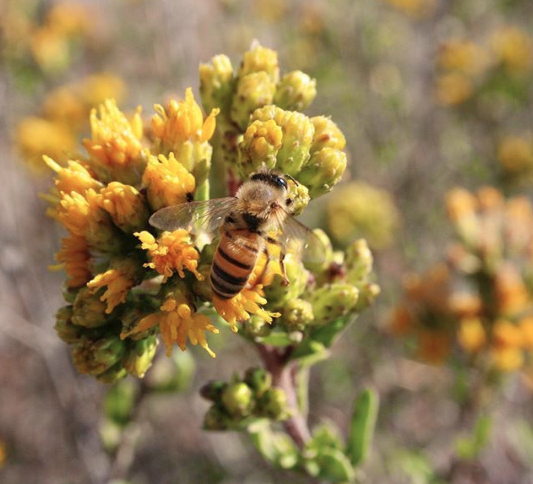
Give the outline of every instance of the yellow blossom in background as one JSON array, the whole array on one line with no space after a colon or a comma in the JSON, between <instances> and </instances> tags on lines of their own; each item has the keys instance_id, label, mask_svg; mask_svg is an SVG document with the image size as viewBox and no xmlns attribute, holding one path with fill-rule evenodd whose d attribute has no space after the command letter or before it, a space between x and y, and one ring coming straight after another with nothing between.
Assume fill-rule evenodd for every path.
<instances>
[{"instance_id":1,"label":"yellow blossom in background","mask_svg":"<svg viewBox=\"0 0 533 484\"><path fill-rule=\"evenodd\" d=\"M383 0L387 3L399 10L413 17L418 18L422 18L428 16L432 14L436 7L436 0Z\"/></svg>"},{"instance_id":2,"label":"yellow blossom in background","mask_svg":"<svg viewBox=\"0 0 533 484\"><path fill-rule=\"evenodd\" d=\"M185 277L184 269L186 269L194 274L198 280L202 280L203 276L197 271L199 255L194 246L191 242L189 233L186 230L181 229L171 232L163 232L157 241L153 235L145 231L135 234L142 243L142 249L147 250L150 256L151 262L144 265L156 270L159 274L163 275L165 281L170 278L176 270L181 278Z\"/></svg>"},{"instance_id":3,"label":"yellow blossom in background","mask_svg":"<svg viewBox=\"0 0 533 484\"><path fill-rule=\"evenodd\" d=\"M522 74L526 73L530 70L533 63L533 41L532 37L522 30L513 26L505 26L496 32L491 39L491 46L496 57L506 70L514 74Z\"/></svg>"},{"instance_id":4,"label":"yellow blossom in background","mask_svg":"<svg viewBox=\"0 0 533 484\"><path fill-rule=\"evenodd\" d=\"M174 205L188 201L192 198L196 186L195 178L175 157L173 153L170 153L168 158L163 155L155 156L149 155L146 168L143 174L142 181L147 190L147 198L152 209L155 211L165 207Z\"/></svg>"},{"instance_id":5,"label":"yellow blossom in background","mask_svg":"<svg viewBox=\"0 0 533 484\"><path fill-rule=\"evenodd\" d=\"M62 239L61 248L56 255L56 259L60 264L52 268L56 270L64 269L67 275L67 280L66 285L70 288L74 288L84 286L91 278L91 256L87 242L84 236L76 235L71 235Z\"/></svg>"},{"instance_id":6,"label":"yellow blossom in background","mask_svg":"<svg viewBox=\"0 0 533 484\"><path fill-rule=\"evenodd\" d=\"M74 36L84 34L90 30L91 22L91 17L94 12L89 12L86 6L77 2L63 1L52 5L47 14L46 21L54 30L65 35L70 35Z\"/></svg>"},{"instance_id":7,"label":"yellow blossom in background","mask_svg":"<svg viewBox=\"0 0 533 484\"><path fill-rule=\"evenodd\" d=\"M284 0L254 0L254 9L259 17L269 22L275 22L283 18L286 14L288 10L288 3Z\"/></svg>"},{"instance_id":8,"label":"yellow blossom in background","mask_svg":"<svg viewBox=\"0 0 533 484\"><path fill-rule=\"evenodd\" d=\"M533 170L533 140L524 137L514 136L506 136L500 143L498 147L498 159L505 171L514 174L519 174Z\"/></svg>"},{"instance_id":9,"label":"yellow blossom in background","mask_svg":"<svg viewBox=\"0 0 533 484\"><path fill-rule=\"evenodd\" d=\"M437 78L436 85L436 93L435 93L437 102L445 106L462 104L470 98L473 92L473 88L472 81L466 76L460 73L452 72L453 73L443 74Z\"/></svg>"},{"instance_id":10,"label":"yellow blossom in background","mask_svg":"<svg viewBox=\"0 0 533 484\"><path fill-rule=\"evenodd\" d=\"M481 350L486 343L486 334L480 319L478 318L468 318L460 321L460 327L458 333L458 339L459 343L466 351L475 352Z\"/></svg>"},{"instance_id":11,"label":"yellow blossom in background","mask_svg":"<svg viewBox=\"0 0 533 484\"><path fill-rule=\"evenodd\" d=\"M76 137L67 127L62 124L39 117L29 117L22 120L18 126L16 132L16 142L21 154L30 167L38 172L42 172L45 167L42 159L43 155L47 155L51 158L57 161L63 161L68 159L70 153L75 149L76 143Z\"/></svg>"},{"instance_id":12,"label":"yellow blossom in background","mask_svg":"<svg viewBox=\"0 0 533 484\"><path fill-rule=\"evenodd\" d=\"M389 193L362 182L352 182L338 188L331 197L327 207L328 231L336 242L345 246L355 239L361 237L367 239L370 245L375 248L383 248L388 246L392 243L399 221L399 214Z\"/></svg>"},{"instance_id":13,"label":"yellow blossom in background","mask_svg":"<svg viewBox=\"0 0 533 484\"><path fill-rule=\"evenodd\" d=\"M509 264L504 264L499 269L495 277L495 303L497 307L498 314L504 316L510 316L518 314L531 307L531 299L527 288L524 281L517 268Z\"/></svg>"},{"instance_id":14,"label":"yellow blossom in background","mask_svg":"<svg viewBox=\"0 0 533 484\"><path fill-rule=\"evenodd\" d=\"M453 340L452 340L451 335L444 331L437 331L423 330L420 334L417 341L417 354L419 358L428 363L436 365L440 365L445 361L449 354L451 349Z\"/></svg>"},{"instance_id":15,"label":"yellow blossom in background","mask_svg":"<svg viewBox=\"0 0 533 484\"><path fill-rule=\"evenodd\" d=\"M398 336L403 336L408 334L412 332L416 323L415 322L409 310L409 308L404 305L400 305L395 307L390 318L390 330L393 335Z\"/></svg>"},{"instance_id":16,"label":"yellow blossom in background","mask_svg":"<svg viewBox=\"0 0 533 484\"><path fill-rule=\"evenodd\" d=\"M206 331L216 334L219 332L212 324L209 317L195 312L193 308L185 302L183 296L174 295L167 298L161 307L159 312L154 313L144 317L132 331L121 335L121 339L148 330L156 326L158 326L160 332L164 343L166 347L167 356L170 356L172 349L174 343L178 345L182 351L186 351L187 341L194 345L200 344L213 358L217 355L209 348L205 335Z\"/></svg>"},{"instance_id":17,"label":"yellow blossom in background","mask_svg":"<svg viewBox=\"0 0 533 484\"><path fill-rule=\"evenodd\" d=\"M520 368L523 362L523 356L521 346L523 341L521 332L518 326L508 321L500 320L495 325L493 331L493 343L491 353L495 366L502 371L512 371Z\"/></svg>"}]
</instances>

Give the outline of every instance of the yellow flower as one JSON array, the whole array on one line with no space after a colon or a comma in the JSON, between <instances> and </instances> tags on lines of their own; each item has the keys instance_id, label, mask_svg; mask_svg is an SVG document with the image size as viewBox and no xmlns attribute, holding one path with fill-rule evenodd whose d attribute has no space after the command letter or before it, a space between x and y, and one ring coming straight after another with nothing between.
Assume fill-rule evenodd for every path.
<instances>
[{"instance_id":1,"label":"yellow flower","mask_svg":"<svg viewBox=\"0 0 533 484\"><path fill-rule=\"evenodd\" d=\"M435 10L436 4L435 0L383 0L391 5L406 14L416 18L421 18L429 15Z\"/></svg>"},{"instance_id":2,"label":"yellow flower","mask_svg":"<svg viewBox=\"0 0 533 484\"><path fill-rule=\"evenodd\" d=\"M106 187L101 189L97 202L100 207L109 213L115 225L125 232L130 233L145 227L148 221L149 216L149 212L144 200L144 196L133 187L129 185L125 185L119 182L111 182Z\"/></svg>"},{"instance_id":3,"label":"yellow flower","mask_svg":"<svg viewBox=\"0 0 533 484\"><path fill-rule=\"evenodd\" d=\"M97 190L102 186L101 183L94 179L90 172L79 161L69 160L66 167L61 166L48 156L43 156L44 161L50 168L56 172L54 183L58 191L68 194L74 191L82 195L89 189L93 189Z\"/></svg>"},{"instance_id":4,"label":"yellow flower","mask_svg":"<svg viewBox=\"0 0 533 484\"><path fill-rule=\"evenodd\" d=\"M6 451L4 443L1 440L0 443L0 469L2 468L6 459Z\"/></svg>"},{"instance_id":5,"label":"yellow flower","mask_svg":"<svg viewBox=\"0 0 533 484\"><path fill-rule=\"evenodd\" d=\"M152 128L154 136L159 142L162 148L161 152L174 152L178 154L182 145L187 141L204 142L208 141L213 135L216 125L215 117L220 110L214 108L204 122L202 111L196 102L191 88L187 88L184 100L180 102L173 100L170 101L166 109L160 105L155 105L155 109L157 113L152 119Z\"/></svg>"},{"instance_id":6,"label":"yellow flower","mask_svg":"<svg viewBox=\"0 0 533 484\"><path fill-rule=\"evenodd\" d=\"M400 305L395 307L390 318L390 323L389 327L392 334L396 336L402 336L410 333L414 329L415 321L411 313L406 305Z\"/></svg>"},{"instance_id":7,"label":"yellow flower","mask_svg":"<svg viewBox=\"0 0 533 484\"><path fill-rule=\"evenodd\" d=\"M61 32L48 25L45 25L33 32L30 43L30 48L33 56L36 62L43 71L52 72L65 70L70 60L69 43L69 39Z\"/></svg>"},{"instance_id":8,"label":"yellow flower","mask_svg":"<svg viewBox=\"0 0 533 484\"><path fill-rule=\"evenodd\" d=\"M55 257L60 264L49 268L55 270L64 269L67 275L66 285L70 288L75 288L83 286L91 279L90 261L91 255L85 237L77 235L71 235L62 239L61 243L62 247L58 252Z\"/></svg>"},{"instance_id":9,"label":"yellow flower","mask_svg":"<svg viewBox=\"0 0 533 484\"><path fill-rule=\"evenodd\" d=\"M215 334L219 332L211 323L210 319L206 316L195 312L191 305L187 304L184 297L180 295L172 295L168 297L160 308L160 312L154 313L144 317L134 329L121 335L122 340L123 339L133 334L146 331L158 325L166 350L166 355L170 356L172 348L172 344L176 343L182 351L186 351L187 340L194 345L200 344L212 357L216 356L207 344L205 332L208 331Z\"/></svg>"},{"instance_id":10,"label":"yellow flower","mask_svg":"<svg viewBox=\"0 0 533 484\"><path fill-rule=\"evenodd\" d=\"M140 169L142 150L141 140L143 133L142 121L139 107L135 113L131 121L119 110L114 100L106 100L100 107L100 119L97 114L97 109L92 109L90 117L92 139L83 139L83 144L90 156L95 170L101 178L112 178L116 180L127 182L132 180L137 181L138 176L136 172Z\"/></svg>"},{"instance_id":11,"label":"yellow flower","mask_svg":"<svg viewBox=\"0 0 533 484\"><path fill-rule=\"evenodd\" d=\"M442 75L437 79L436 90L436 98L439 103L443 105L457 105L462 103L469 99L473 91L472 81L466 75L459 73L453 72Z\"/></svg>"},{"instance_id":12,"label":"yellow flower","mask_svg":"<svg viewBox=\"0 0 533 484\"><path fill-rule=\"evenodd\" d=\"M45 117L51 120L62 123L65 127L69 127L71 130L78 129L87 122L88 109L80 98L80 95L72 85L67 85L56 88L48 94L44 100L42 109Z\"/></svg>"},{"instance_id":13,"label":"yellow flower","mask_svg":"<svg viewBox=\"0 0 533 484\"><path fill-rule=\"evenodd\" d=\"M173 153L170 153L167 159L163 154L158 157L150 155L148 158L148 162L143 174L142 181L143 185L147 188L147 198L152 209L156 211L167 206L174 205L188 201L194 192L195 188L195 178L175 157Z\"/></svg>"},{"instance_id":14,"label":"yellow flower","mask_svg":"<svg viewBox=\"0 0 533 484\"><path fill-rule=\"evenodd\" d=\"M124 82L120 77L107 73L101 73L86 77L76 87L77 93L88 108L91 108L103 102L107 99L114 99L119 103L124 97L126 89Z\"/></svg>"},{"instance_id":15,"label":"yellow flower","mask_svg":"<svg viewBox=\"0 0 533 484\"><path fill-rule=\"evenodd\" d=\"M447 40L441 47L438 57L438 62L440 67L447 70L461 72L470 75L476 75L481 73L487 65L487 56L483 49L478 45L471 41L456 39Z\"/></svg>"},{"instance_id":16,"label":"yellow flower","mask_svg":"<svg viewBox=\"0 0 533 484\"><path fill-rule=\"evenodd\" d=\"M467 318L461 320L458 335L458 340L461 346L467 351L476 352L480 350L484 345L486 341L486 336L485 331L479 318Z\"/></svg>"},{"instance_id":17,"label":"yellow flower","mask_svg":"<svg viewBox=\"0 0 533 484\"><path fill-rule=\"evenodd\" d=\"M495 325L493 329L491 355L494 364L499 370L506 371L512 371L521 367L523 362L522 345L522 332L520 327L508 321L500 320Z\"/></svg>"},{"instance_id":18,"label":"yellow flower","mask_svg":"<svg viewBox=\"0 0 533 484\"><path fill-rule=\"evenodd\" d=\"M267 311L262 308L268 301L264 298L263 286L259 284L250 289L245 288L238 294L232 298L226 300L218 298L215 294L213 297L213 304L219 315L229 323L233 333L238 331L236 323L248 320L252 314L258 316L268 323L272 323L273 319L279 317L280 313L275 313Z\"/></svg>"},{"instance_id":19,"label":"yellow flower","mask_svg":"<svg viewBox=\"0 0 533 484\"><path fill-rule=\"evenodd\" d=\"M510 26L506 26L495 33L492 39L492 46L494 53L503 66L510 72L519 74L527 72L531 67L533 59L533 40L527 33L520 29Z\"/></svg>"},{"instance_id":20,"label":"yellow flower","mask_svg":"<svg viewBox=\"0 0 533 484\"><path fill-rule=\"evenodd\" d=\"M533 144L530 140L523 137L515 136L506 136L501 142L498 147L498 158L504 170L513 173L519 173L533 169Z\"/></svg>"},{"instance_id":21,"label":"yellow flower","mask_svg":"<svg viewBox=\"0 0 533 484\"><path fill-rule=\"evenodd\" d=\"M65 35L74 36L80 35L88 31L91 25L91 18L94 12L89 12L87 8L83 5L75 2L67 1L63 1L52 6L48 12L46 18L46 23L57 32Z\"/></svg>"},{"instance_id":22,"label":"yellow flower","mask_svg":"<svg viewBox=\"0 0 533 484\"><path fill-rule=\"evenodd\" d=\"M450 335L442 331L431 331L427 330L425 331L421 331L418 337L418 357L428 363L437 365L443 363L449 354L451 347L451 340Z\"/></svg>"},{"instance_id":23,"label":"yellow flower","mask_svg":"<svg viewBox=\"0 0 533 484\"><path fill-rule=\"evenodd\" d=\"M491 354L492 361L495 367L500 370L506 372L513 371L519 369L522 365L524 360L522 351L520 349L512 347L504 347L502 348L496 348L492 349Z\"/></svg>"},{"instance_id":24,"label":"yellow flower","mask_svg":"<svg viewBox=\"0 0 533 484\"><path fill-rule=\"evenodd\" d=\"M515 267L509 264L505 264L500 267L495 276L494 286L495 296L495 302L497 307L498 313L504 316L517 314L523 311L529 307L531 303L528 291L524 281L519 272Z\"/></svg>"},{"instance_id":25,"label":"yellow flower","mask_svg":"<svg viewBox=\"0 0 533 484\"><path fill-rule=\"evenodd\" d=\"M184 269L188 270L194 274L198 280L202 280L203 276L197 271L199 255L194 246L191 242L189 233L185 229L181 229L171 232L163 232L157 241L153 235L146 231L138 232L134 234L142 243L142 248L149 251L151 261L143 266L154 269L163 276L165 281L173 275L176 270L181 278L185 277Z\"/></svg>"},{"instance_id":26,"label":"yellow flower","mask_svg":"<svg viewBox=\"0 0 533 484\"><path fill-rule=\"evenodd\" d=\"M67 159L68 153L74 150L76 143L74 134L66 127L62 124L42 118L36 117L28 117L21 121L16 130L16 140L18 148L25 162L29 164L31 168L41 172L45 167L42 156L47 155L59 162Z\"/></svg>"},{"instance_id":27,"label":"yellow flower","mask_svg":"<svg viewBox=\"0 0 533 484\"><path fill-rule=\"evenodd\" d=\"M99 274L86 284L94 292L106 286L107 288L99 299L107 303L107 307L105 311L108 314L112 312L116 306L126 301L129 290L139 282L139 271L137 266L133 261L126 259L117 259L112 262L109 269L106 272Z\"/></svg>"},{"instance_id":28,"label":"yellow flower","mask_svg":"<svg viewBox=\"0 0 533 484\"><path fill-rule=\"evenodd\" d=\"M533 316L530 316L523 319L519 322L519 326L522 333L522 339L523 337L522 343L523 347L529 349L533 349Z\"/></svg>"}]
</instances>

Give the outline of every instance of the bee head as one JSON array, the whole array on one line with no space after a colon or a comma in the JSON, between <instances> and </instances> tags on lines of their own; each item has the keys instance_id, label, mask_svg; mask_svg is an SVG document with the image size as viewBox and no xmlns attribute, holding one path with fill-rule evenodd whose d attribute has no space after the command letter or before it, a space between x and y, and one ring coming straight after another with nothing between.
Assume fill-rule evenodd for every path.
<instances>
[{"instance_id":1,"label":"bee head","mask_svg":"<svg viewBox=\"0 0 533 484\"><path fill-rule=\"evenodd\" d=\"M258 172L251 176L250 180L255 181L259 181L264 182L276 188L281 189L287 190L288 186L286 181L284 177L273 172Z\"/></svg>"}]
</instances>

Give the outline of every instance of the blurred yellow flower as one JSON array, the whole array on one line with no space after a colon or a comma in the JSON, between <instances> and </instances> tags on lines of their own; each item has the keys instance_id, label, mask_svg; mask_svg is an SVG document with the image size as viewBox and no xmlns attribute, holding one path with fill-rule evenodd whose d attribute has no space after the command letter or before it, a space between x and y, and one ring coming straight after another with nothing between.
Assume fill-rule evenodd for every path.
<instances>
[{"instance_id":1,"label":"blurred yellow flower","mask_svg":"<svg viewBox=\"0 0 533 484\"><path fill-rule=\"evenodd\" d=\"M450 39L442 44L438 56L438 63L441 68L450 71L460 72L471 76L475 76L480 74L484 71L488 64L488 58L487 54L482 47L472 41L459 39Z\"/></svg>"},{"instance_id":2,"label":"blurred yellow flower","mask_svg":"<svg viewBox=\"0 0 533 484\"><path fill-rule=\"evenodd\" d=\"M496 274L494 282L495 302L499 316L511 316L519 314L531 306L531 301L528 290L522 277L518 269L509 263L501 265Z\"/></svg>"},{"instance_id":3,"label":"blurred yellow flower","mask_svg":"<svg viewBox=\"0 0 533 484\"><path fill-rule=\"evenodd\" d=\"M415 322L411 313L406 305L400 305L395 307L390 318L390 323L389 328L392 334L396 336L402 336L406 335L410 333L414 330Z\"/></svg>"},{"instance_id":4,"label":"blurred yellow flower","mask_svg":"<svg viewBox=\"0 0 533 484\"><path fill-rule=\"evenodd\" d=\"M85 34L90 30L91 22L91 18L94 12L89 12L86 6L77 2L63 1L52 5L46 16L46 23L57 32L64 35L75 36Z\"/></svg>"},{"instance_id":5,"label":"blurred yellow flower","mask_svg":"<svg viewBox=\"0 0 533 484\"><path fill-rule=\"evenodd\" d=\"M143 266L154 269L163 276L165 281L170 278L176 270L181 278L185 277L184 268L193 273L198 280L202 280L203 276L197 271L199 255L193 244L191 242L189 233L182 228L172 232L163 232L157 240L153 235L146 231L134 234L142 243L142 249L147 250L150 256L151 261Z\"/></svg>"},{"instance_id":6,"label":"blurred yellow flower","mask_svg":"<svg viewBox=\"0 0 533 484\"><path fill-rule=\"evenodd\" d=\"M528 72L531 68L533 61L533 41L532 37L522 30L513 26L505 26L496 32L491 39L491 46L496 57L506 70L514 74L522 74Z\"/></svg>"},{"instance_id":7,"label":"blurred yellow flower","mask_svg":"<svg viewBox=\"0 0 533 484\"><path fill-rule=\"evenodd\" d=\"M347 245L356 238L362 237L368 240L369 245L375 248L384 248L392 243L399 221L399 214L389 193L363 182L351 182L338 188L331 197L327 207L328 231L336 242L342 245Z\"/></svg>"},{"instance_id":8,"label":"blurred yellow flower","mask_svg":"<svg viewBox=\"0 0 533 484\"><path fill-rule=\"evenodd\" d=\"M76 143L76 136L64 125L57 122L38 117L27 117L21 121L17 127L16 134L16 141L18 148L24 159L32 169L43 172L46 166L43 161L43 155L47 155L57 161L61 162L67 159L69 154L75 149Z\"/></svg>"},{"instance_id":9,"label":"blurred yellow flower","mask_svg":"<svg viewBox=\"0 0 533 484\"><path fill-rule=\"evenodd\" d=\"M30 48L34 58L43 71L48 72L61 71L65 69L70 61L69 40L61 31L55 29L51 26L45 25L34 32L31 38L30 44Z\"/></svg>"},{"instance_id":10,"label":"blurred yellow flower","mask_svg":"<svg viewBox=\"0 0 533 484\"><path fill-rule=\"evenodd\" d=\"M388 3L397 9L411 16L416 18L420 18L428 16L432 14L435 9L436 5L436 0L383 0Z\"/></svg>"},{"instance_id":11,"label":"blurred yellow flower","mask_svg":"<svg viewBox=\"0 0 533 484\"><path fill-rule=\"evenodd\" d=\"M481 321L479 318L468 318L460 320L460 326L457 337L460 345L467 351L472 352L476 352L482 349L486 342L486 334Z\"/></svg>"},{"instance_id":12,"label":"blurred yellow flower","mask_svg":"<svg viewBox=\"0 0 533 484\"><path fill-rule=\"evenodd\" d=\"M443 105L457 105L464 102L470 98L473 92L473 87L472 82L468 77L463 74L455 72L450 72L452 73L443 74L437 78L436 85L436 96L437 102Z\"/></svg>"},{"instance_id":13,"label":"blurred yellow flower","mask_svg":"<svg viewBox=\"0 0 533 484\"><path fill-rule=\"evenodd\" d=\"M166 347L166 355L170 356L173 344L176 343L182 351L186 351L187 340L194 345L200 344L213 358L217 355L210 349L206 340L205 332L208 331L215 334L220 333L211 323L210 319L206 316L195 312L194 307L187 303L184 297L180 294L175 294L168 297L160 308L160 311L149 315L143 318L135 328L129 332L121 335L122 339L134 334L146 331L158 325L164 343Z\"/></svg>"},{"instance_id":14,"label":"blurred yellow flower","mask_svg":"<svg viewBox=\"0 0 533 484\"><path fill-rule=\"evenodd\" d=\"M514 174L519 174L533 169L533 141L524 137L514 136L506 136L500 143L498 147L498 158L505 171Z\"/></svg>"},{"instance_id":15,"label":"blurred yellow flower","mask_svg":"<svg viewBox=\"0 0 533 484\"><path fill-rule=\"evenodd\" d=\"M436 365L442 364L446 359L450 353L452 342L451 335L444 331L423 330L418 334L417 345L418 345L417 354L420 359L428 363Z\"/></svg>"}]
</instances>

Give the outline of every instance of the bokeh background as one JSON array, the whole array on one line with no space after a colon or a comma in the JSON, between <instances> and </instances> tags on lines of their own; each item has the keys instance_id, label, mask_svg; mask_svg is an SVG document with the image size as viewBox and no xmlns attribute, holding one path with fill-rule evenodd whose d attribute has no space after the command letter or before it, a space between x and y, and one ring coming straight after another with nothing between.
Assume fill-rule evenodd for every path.
<instances>
[{"instance_id":1,"label":"bokeh background","mask_svg":"<svg viewBox=\"0 0 533 484\"><path fill-rule=\"evenodd\" d=\"M349 328L333 349L335 357L317 366L312 375L311 423L330 419L346 430L353 397L366 384L379 390L381 406L373 451L363 470L368 482L407 483L437 482L435 476L446 476L460 436L469 430L455 395L456 373L451 364L434 365L415 357L412 343L388 331L391 312L403 295L402 282L410 271L423 272L444 258L453 231L446 215L445 195L455 186L472 189L491 184L506 194L531 194L533 163L533 4L528 0L307 0L159 0L71 1L3 0L0 6L0 168L0 483L106 483L118 478L134 483L238 483L307 482L301 478L270 469L242 436L235 433L208 433L200 430L207 404L198 397L198 388L209 379L227 379L258 361L255 353L239 338L225 332L211 343L218 355L215 361L200 350L178 355L178 392L158 395L140 405L135 421L122 436L109 418L108 388L74 370L67 347L54 335L54 313L61 305L62 272L49 272L62 232L46 214L46 203L39 195L49 190L51 173L41 160L42 152L65 161L89 132L88 113L107 97L115 97L123 110L131 112L140 104L148 115L153 105L182 95L189 85L198 94L198 65L223 52L237 64L254 39L278 52L282 74L299 68L317 80L318 97L306 113L330 115L346 135L349 166L341 187L311 205L304 216L307 225L324 228L341 248L357 237L365 237L373 249L382 293L375 306ZM492 434L473 467L454 482L533 483L532 389L526 378L517 371L506 374L491 402ZM429 355L440 352L438 341L426 351ZM163 357L160 371L171 371Z\"/></svg>"}]
</instances>

